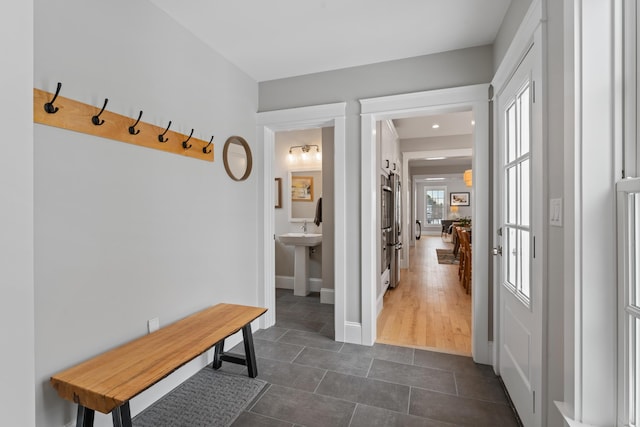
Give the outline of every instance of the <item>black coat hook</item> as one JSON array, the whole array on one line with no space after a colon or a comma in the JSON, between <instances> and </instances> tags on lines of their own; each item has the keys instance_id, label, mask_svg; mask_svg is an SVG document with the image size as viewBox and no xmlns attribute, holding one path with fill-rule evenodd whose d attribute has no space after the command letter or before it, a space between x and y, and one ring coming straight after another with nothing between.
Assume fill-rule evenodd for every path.
<instances>
[{"instance_id":1,"label":"black coat hook","mask_svg":"<svg viewBox=\"0 0 640 427\"><path fill-rule=\"evenodd\" d=\"M131 135L136 135L140 133L140 130L136 130L135 127L139 122L142 116L143 112L142 109L139 114L139 116L135 123L131 126L130 126L128 130Z\"/></svg>"},{"instance_id":2,"label":"black coat hook","mask_svg":"<svg viewBox=\"0 0 640 427\"><path fill-rule=\"evenodd\" d=\"M105 98L104 104L102 108L98 114L93 116L92 119L92 123L97 126L99 126L103 124L104 122L104 120L102 120L101 121L100 116L104 111L106 107L108 102L108 98Z\"/></svg>"},{"instance_id":3,"label":"black coat hook","mask_svg":"<svg viewBox=\"0 0 640 427\"><path fill-rule=\"evenodd\" d=\"M194 129L192 129L190 134L186 141L181 142L184 149L189 149L193 146L190 144L191 145L187 145L187 143L190 139L192 136Z\"/></svg>"},{"instance_id":4,"label":"black coat hook","mask_svg":"<svg viewBox=\"0 0 640 427\"><path fill-rule=\"evenodd\" d=\"M44 109L47 113L52 114L56 113L59 109L59 108L54 106L53 104L55 101L61 89L61 84L59 81L57 84L57 88L55 94L53 98L50 102L44 104Z\"/></svg>"},{"instance_id":5,"label":"black coat hook","mask_svg":"<svg viewBox=\"0 0 640 427\"><path fill-rule=\"evenodd\" d=\"M164 138L164 136L168 131L170 127L172 122L170 120L169 123L166 129L163 133L158 135L158 138L159 142L165 143L169 140L168 138Z\"/></svg>"},{"instance_id":6,"label":"black coat hook","mask_svg":"<svg viewBox=\"0 0 640 427\"><path fill-rule=\"evenodd\" d=\"M212 150L208 150L207 152L207 148L212 144L214 137L215 136L212 136L210 141L206 146L202 148L202 150L204 154L208 154L211 153Z\"/></svg>"}]
</instances>

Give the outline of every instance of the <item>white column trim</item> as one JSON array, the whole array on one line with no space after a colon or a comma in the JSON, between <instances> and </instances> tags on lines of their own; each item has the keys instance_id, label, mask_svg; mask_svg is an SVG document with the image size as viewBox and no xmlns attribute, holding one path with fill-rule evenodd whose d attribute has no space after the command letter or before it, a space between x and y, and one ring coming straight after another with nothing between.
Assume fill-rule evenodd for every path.
<instances>
[{"instance_id":1,"label":"white column trim","mask_svg":"<svg viewBox=\"0 0 640 427\"><path fill-rule=\"evenodd\" d=\"M565 365L572 377L573 395L565 393L565 408L573 408L572 418L579 423L599 425L616 425L616 372L616 288L612 285L616 279L615 184L622 170L621 155L623 128L620 116L623 103L622 89L619 83L622 69L619 31L622 31L620 11L622 0L603 2L575 0L572 6L573 15L566 18L573 21L573 76L575 95L566 102L572 102L575 109L573 131L574 178L568 184L572 186L575 210L566 231L567 244L571 246L567 266L573 270L575 288L572 295L573 312L568 311L565 321L573 342L568 342L570 358Z\"/></svg>"}]
</instances>

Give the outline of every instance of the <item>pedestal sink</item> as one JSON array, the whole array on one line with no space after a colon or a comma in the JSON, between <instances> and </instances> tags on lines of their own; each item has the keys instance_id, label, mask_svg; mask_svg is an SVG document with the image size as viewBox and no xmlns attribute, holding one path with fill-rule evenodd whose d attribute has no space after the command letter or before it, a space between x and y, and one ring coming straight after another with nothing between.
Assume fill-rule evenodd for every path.
<instances>
[{"instance_id":1,"label":"pedestal sink","mask_svg":"<svg viewBox=\"0 0 640 427\"><path fill-rule=\"evenodd\" d=\"M309 294L308 275L308 248L319 245L322 241L322 234L308 233L287 233L279 236L279 240L286 245L290 245L295 247L294 267L294 295L301 296L305 296Z\"/></svg>"}]
</instances>

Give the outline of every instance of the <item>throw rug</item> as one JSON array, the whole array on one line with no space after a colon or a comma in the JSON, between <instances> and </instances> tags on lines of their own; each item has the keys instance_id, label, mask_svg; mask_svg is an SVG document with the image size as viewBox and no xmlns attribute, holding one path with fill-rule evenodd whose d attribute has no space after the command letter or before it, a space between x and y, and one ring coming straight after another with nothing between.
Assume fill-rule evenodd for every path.
<instances>
[{"instance_id":1,"label":"throw rug","mask_svg":"<svg viewBox=\"0 0 640 427\"><path fill-rule=\"evenodd\" d=\"M459 260L455 257L451 249L436 249L437 256L439 265L440 264L459 264Z\"/></svg>"},{"instance_id":2,"label":"throw rug","mask_svg":"<svg viewBox=\"0 0 640 427\"><path fill-rule=\"evenodd\" d=\"M133 418L133 427L207 427L230 426L256 397L266 384L266 382L245 376L226 373L214 370L210 367L205 367L152 405Z\"/></svg>"}]
</instances>

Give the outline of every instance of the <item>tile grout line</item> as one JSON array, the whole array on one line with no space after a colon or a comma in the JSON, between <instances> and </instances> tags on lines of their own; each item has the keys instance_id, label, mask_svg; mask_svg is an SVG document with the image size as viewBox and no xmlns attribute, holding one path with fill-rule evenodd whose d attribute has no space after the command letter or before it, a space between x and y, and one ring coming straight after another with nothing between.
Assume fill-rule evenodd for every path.
<instances>
[{"instance_id":1,"label":"tile grout line","mask_svg":"<svg viewBox=\"0 0 640 427\"><path fill-rule=\"evenodd\" d=\"M313 392L311 393L316 394L318 394L317 391L320 386L322 382L325 378L328 372L326 369L321 379L316 386Z\"/></svg>"},{"instance_id":2,"label":"tile grout line","mask_svg":"<svg viewBox=\"0 0 640 427\"><path fill-rule=\"evenodd\" d=\"M250 412L268 391L271 387L271 384L267 382L267 384L264 390L259 393L259 396L255 396L258 397L251 403L253 403L249 408L245 409L246 412Z\"/></svg>"},{"instance_id":3,"label":"tile grout line","mask_svg":"<svg viewBox=\"0 0 640 427\"><path fill-rule=\"evenodd\" d=\"M359 403L356 403L356 404L351 415L348 426L352 426L351 425L353 422L354 417L358 407Z\"/></svg>"},{"instance_id":4,"label":"tile grout line","mask_svg":"<svg viewBox=\"0 0 640 427\"><path fill-rule=\"evenodd\" d=\"M369 365L369 368L367 370L367 374L366 372L365 378L369 378L369 374L370 374L373 363L373 361L376 359L373 357L372 356L371 361Z\"/></svg>"},{"instance_id":5,"label":"tile grout line","mask_svg":"<svg viewBox=\"0 0 640 427\"><path fill-rule=\"evenodd\" d=\"M453 372L453 376L455 391L457 396L460 396L459 390L458 388L456 372Z\"/></svg>"}]
</instances>

